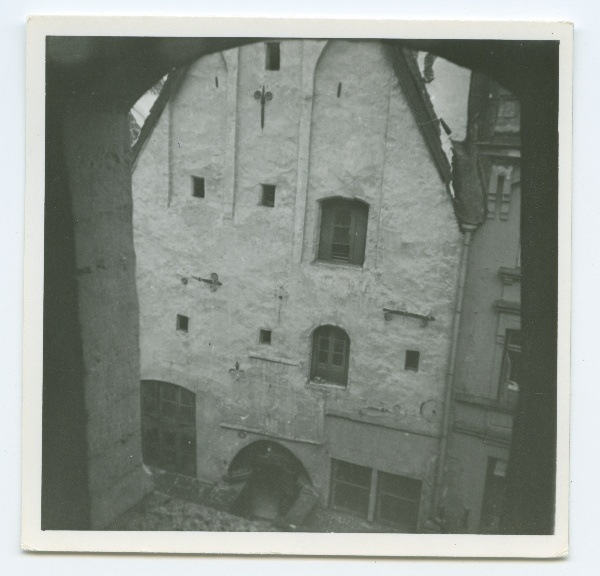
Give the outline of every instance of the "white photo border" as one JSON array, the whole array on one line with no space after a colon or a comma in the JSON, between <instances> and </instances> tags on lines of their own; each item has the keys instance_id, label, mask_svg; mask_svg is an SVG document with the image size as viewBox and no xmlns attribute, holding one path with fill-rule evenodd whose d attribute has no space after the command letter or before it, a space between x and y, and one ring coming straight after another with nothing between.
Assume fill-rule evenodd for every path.
<instances>
[{"instance_id":1,"label":"white photo border","mask_svg":"<svg viewBox=\"0 0 600 576\"><path fill-rule=\"evenodd\" d=\"M32 551L45 551L273 555L407 557L546 558L565 556L568 549L570 358L571 292L572 87L573 27L570 23L532 22L427 21L256 18L31 16L27 26L26 110L26 161L23 378L22 526L22 548ZM555 534L550 536L515 536L408 534L318 534L284 533L41 531L42 377L42 352L44 227L45 39L47 35L82 36L258 37L451 39L556 40L560 42L559 71L559 239L557 451L557 468Z\"/></svg>"}]
</instances>

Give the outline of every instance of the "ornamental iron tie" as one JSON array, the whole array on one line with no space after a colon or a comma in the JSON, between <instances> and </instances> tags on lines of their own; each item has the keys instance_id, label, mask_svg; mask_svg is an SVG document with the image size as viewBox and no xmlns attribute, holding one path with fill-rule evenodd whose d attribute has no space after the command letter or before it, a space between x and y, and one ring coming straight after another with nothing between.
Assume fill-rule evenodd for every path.
<instances>
[{"instance_id":1,"label":"ornamental iron tie","mask_svg":"<svg viewBox=\"0 0 600 576\"><path fill-rule=\"evenodd\" d=\"M272 100L273 96L270 91L265 92L265 88L263 84L262 88L262 92L258 90L254 92L254 98L260 101L261 107L261 129L265 128L264 127L264 120L265 106L266 102Z\"/></svg>"}]
</instances>

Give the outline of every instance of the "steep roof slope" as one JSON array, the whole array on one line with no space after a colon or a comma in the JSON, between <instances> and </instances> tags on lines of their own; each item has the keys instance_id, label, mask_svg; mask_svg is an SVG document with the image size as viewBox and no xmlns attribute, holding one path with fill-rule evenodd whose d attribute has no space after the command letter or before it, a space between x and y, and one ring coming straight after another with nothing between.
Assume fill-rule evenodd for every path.
<instances>
[{"instance_id":1,"label":"steep roof slope","mask_svg":"<svg viewBox=\"0 0 600 576\"><path fill-rule=\"evenodd\" d=\"M452 171L450 163L443 149L441 138L440 120L437 116L419 69L416 57L412 51L392 44L394 70L404 94L407 100L441 178L448 185L452 179Z\"/></svg>"},{"instance_id":2,"label":"steep roof slope","mask_svg":"<svg viewBox=\"0 0 600 576\"><path fill-rule=\"evenodd\" d=\"M138 138L132 148L132 170L134 169L140 154L152 133L160 117L170 98L176 94L182 84L189 67L181 67L170 72L160 93L153 105L142 127Z\"/></svg>"}]
</instances>

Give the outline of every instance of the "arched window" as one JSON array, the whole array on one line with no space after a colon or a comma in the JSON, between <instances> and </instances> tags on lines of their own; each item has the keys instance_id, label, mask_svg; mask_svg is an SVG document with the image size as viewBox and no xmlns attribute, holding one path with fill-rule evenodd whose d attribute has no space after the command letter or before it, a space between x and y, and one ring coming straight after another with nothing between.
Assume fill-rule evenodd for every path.
<instances>
[{"instance_id":1,"label":"arched window","mask_svg":"<svg viewBox=\"0 0 600 576\"><path fill-rule=\"evenodd\" d=\"M343 386L347 385L349 355L350 351L350 339L344 330L334 326L326 325L316 329L313 336L313 344L311 370L311 380L322 380L328 383Z\"/></svg>"},{"instance_id":2,"label":"arched window","mask_svg":"<svg viewBox=\"0 0 600 576\"><path fill-rule=\"evenodd\" d=\"M190 476L196 476L196 419L195 394L179 386L169 383L157 381L141 381L142 420L142 451L144 463L173 472Z\"/></svg>"},{"instance_id":3,"label":"arched window","mask_svg":"<svg viewBox=\"0 0 600 576\"><path fill-rule=\"evenodd\" d=\"M367 225L368 205L362 201L337 198L322 201L321 210L321 222L318 259L324 261L347 263L363 266L364 261Z\"/></svg>"}]
</instances>

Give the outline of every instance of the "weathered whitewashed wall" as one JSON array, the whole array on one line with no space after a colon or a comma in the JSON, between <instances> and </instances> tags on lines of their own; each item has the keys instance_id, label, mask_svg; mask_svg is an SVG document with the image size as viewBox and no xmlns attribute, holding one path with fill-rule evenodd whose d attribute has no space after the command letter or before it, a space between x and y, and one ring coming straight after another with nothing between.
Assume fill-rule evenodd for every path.
<instances>
[{"instance_id":1,"label":"weathered whitewashed wall","mask_svg":"<svg viewBox=\"0 0 600 576\"><path fill-rule=\"evenodd\" d=\"M140 156L133 176L134 212L141 321L141 379L162 379L188 388L197 394L198 476L216 482L237 452L251 441L266 437L279 441L298 456L326 500L330 456L423 480L425 503L434 474L450 344L461 236L446 187L440 178L392 68L391 57L382 43L290 41L281 43L281 71L265 71L264 44L255 44L200 60L193 65L177 96L172 98ZM366 254L364 267L316 262L321 199L333 196L361 199L369 204ZM347 389L310 382L311 336L317 326L334 323L349 334L351 346ZM384 321L383 307L401 307L436 318L424 328L417 319L398 317ZM261 184L276 184L275 207L260 206ZM421 351L419 372L404 370L405 350ZM205 177L206 193L204 200L191 195L191 176ZM264 129L260 123L260 103L253 94L264 89L273 95L266 103ZM207 278L214 271L222 282L215 292L189 276ZM187 335L176 331L176 314L191 318ZM259 329L272 329L272 345L259 345Z\"/></svg>"}]
</instances>

